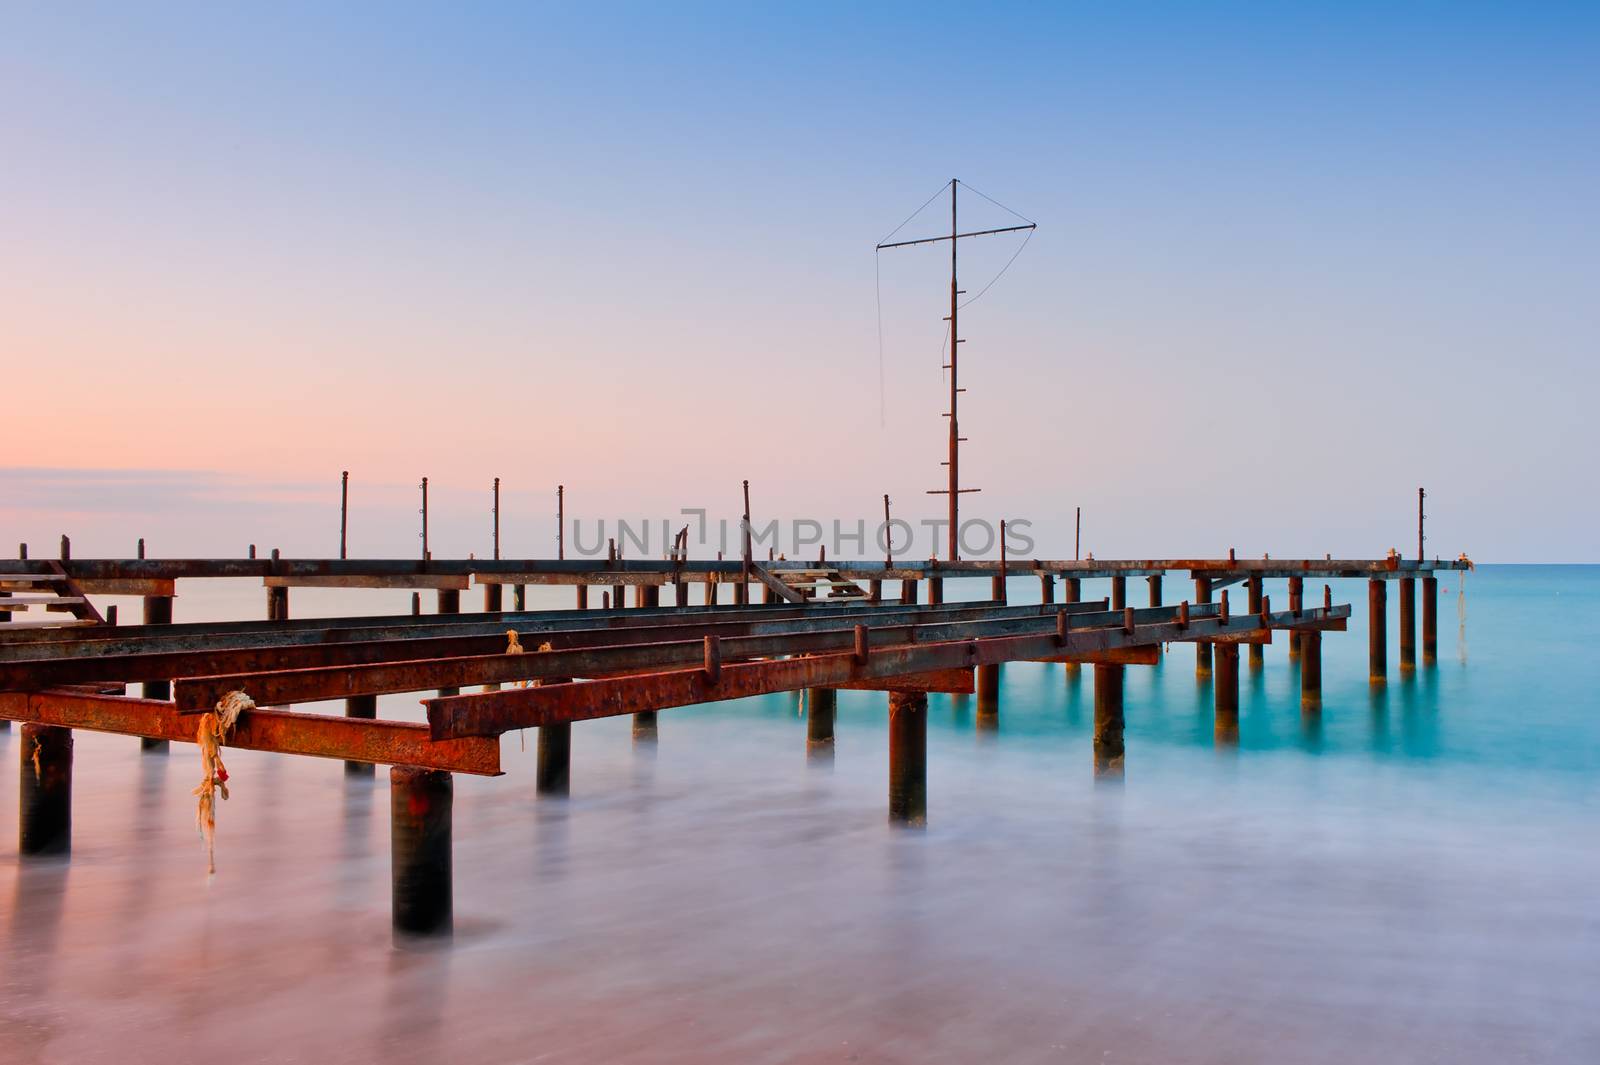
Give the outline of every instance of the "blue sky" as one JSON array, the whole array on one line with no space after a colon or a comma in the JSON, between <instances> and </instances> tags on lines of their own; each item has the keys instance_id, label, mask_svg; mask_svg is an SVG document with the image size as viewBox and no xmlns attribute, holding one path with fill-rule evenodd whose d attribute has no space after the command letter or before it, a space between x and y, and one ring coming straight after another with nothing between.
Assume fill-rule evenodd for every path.
<instances>
[{"instance_id":1,"label":"blue sky","mask_svg":"<svg viewBox=\"0 0 1600 1065\"><path fill-rule=\"evenodd\" d=\"M0 513L13 538L120 546L129 527L160 527L172 553L237 550L213 490L273 502L286 552L326 551L324 515L297 511L276 486L336 484L340 469L400 500L420 474L465 500L502 475L512 508L535 513L558 481L594 516L736 506L738 480L749 476L774 516L869 517L885 491L911 516L937 513L943 433L939 355L945 259L929 248L890 253L881 264L886 418L880 425L873 243L953 175L1040 222L1040 232L1003 280L962 318L970 514L1032 518L1044 553L1070 552L1072 507L1082 504L1097 556L1377 553L1409 541L1416 485L1431 488L1436 550L1500 560L1597 560L1593 480L1600 75L1600 7L1546 4L837 6L235 5L12 6L0 52L0 337L8 385L71 396L70 409L30 405L11 426L0 467L130 471L205 486L139 510L84 505L84 478L37 478ZM1001 237L963 248L965 287L981 288L1016 248ZM478 550L474 514L439 550ZM408 552L410 530L375 537L374 553ZM962 214L978 226L1002 217L968 196Z\"/></svg>"}]
</instances>

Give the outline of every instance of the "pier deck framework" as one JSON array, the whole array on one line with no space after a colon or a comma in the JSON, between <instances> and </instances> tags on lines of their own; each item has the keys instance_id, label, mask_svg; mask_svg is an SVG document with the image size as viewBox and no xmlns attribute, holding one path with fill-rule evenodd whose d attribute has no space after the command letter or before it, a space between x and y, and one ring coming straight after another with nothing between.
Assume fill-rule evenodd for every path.
<instances>
[{"instance_id":1,"label":"pier deck framework","mask_svg":"<svg viewBox=\"0 0 1600 1065\"><path fill-rule=\"evenodd\" d=\"M570 785L571 728L576 722L631 714L636 741L653 741L663 709L779 692L808 691L808 752L831 754L836 690L863 689L888 693L888 818L912 827L926 822L926 711L929 692L976 695L979 724L998 715L998 669L1008 661L1056 662L1094 668L1093 767L1098 776L1117 778L1124 765L1123 670L1156 663L1172 644L1194 644L1197 674L1213 681L1217 742L1237 742L1239 649L1257 669L1278 633L1299 665L1302 711L1321 712L1321 633L1345 629L1351 610L1324 585L1321 605L1304 604L1305 581L1367 580L1370 681L1387 681L1387 585L1399 582L1399 667L1416 669L1418 582L1423 666L1436 659L1437 572L1469 568L1468 561L1227 559L930 561L455 560L247 559L72 559L65 544L60 560L0 559L0 724L22 723L19 846L24 856L64 855L70 850L72 731L85 729L140 737L147 749L196 740L202 716L232 691L255 702L224 740L226 747L342 759L353 776L391 765L393 922L400 934L440 934L451 929L452 774L500 775L499 737L507 731L538 728L536 791L564 796ZM267 621L174 623L178 581L259 578L265 591ZM413 589L413 615L291 620L289 594L294 587ZM426 723L378 719L378 695L425 692ZM526 611L527 585L573 586L574 609ZM143 624L122 626L92 603L92 596L141 596ZM987 600L947 602L945 581L989 579ZM1009 603L1006 580L1036 577L1038 602ZM1193 581L1193 597L1173 604L1162 600L1166 577ZM1287 580L1286 609L1275 609L1263 589L1266 580ZM343 699L345 715L312 714L294 705ZM1083 600L1084 579L1110 579L1108 599ZM481 586L483 612L461 613L461 593ZM1149 605L1128 604L1127 583L1144 577ZM417 613L422 592L436 595L437 614ZM1244 585L1244 603L1228 602L1234 585ZM506 653L512 631L524 653Z\"/></svg>"}]
</instances>

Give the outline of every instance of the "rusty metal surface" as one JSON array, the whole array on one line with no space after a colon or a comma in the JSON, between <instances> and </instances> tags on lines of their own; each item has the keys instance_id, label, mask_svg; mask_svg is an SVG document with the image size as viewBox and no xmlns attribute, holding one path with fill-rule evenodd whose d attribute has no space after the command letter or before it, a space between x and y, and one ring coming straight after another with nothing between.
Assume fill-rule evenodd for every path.
<instances>
[{"instance_id":1,"label":"rusty metal surface","mask_svg":"<svg viewBox=\"0 0 1600 1065\"><path fill-rule=\"evenodd\" d=\"M858 627L868 630L872 642L881 645L1053 631L1059 614L1084 627L1122 619L1099 612L1100 602L1056 606L1047 612L1035 607L1018 616L999 610L978 613L974 619L920 624L867 625L855 616L793 632L794 621L780 623L776 632L747 636L725 636L717 628L673 630L690 638L642 644L608 642L576 647L560 647L534 655L505 655L503 638L491 654L294 670L269 669L228 675L194 677L178 681L176 699L181 712L204 711L230 690L245 690L261 703L297 703L367 694L381 694L549 678L593 677L691 664L701 656L701 639L718 636L723 655L731 660L831 651L852 647ZM1135 616L1145 621L1174 617L1176 607L1139 610Z\"/></svg>"},{"instance_id":2,"label":"rusty metal surface","mask_svg":"<svg viewBox=\"0 0 1600 1065\"><path fill-rule=\"evenodd\" d=\"M1287 628L1347 618L1349 606L1303 612L1237 617L1225 621L1215 616L1158 621L1134 626L1131 632L1123 627L1075 628L1034 635L1007 636L873 648L864 661L853 651L788 659L720 665L715 672L697 668L423 700L434 736L439 739L498 734L512 729L635 713L812 687L836 687L912 674L1068 654L1088 655L1130 647L1209 638L1268 627Z\"/></svg>"},{"instance_id":3,"label":"rusty metal surface","mask_svg":"<svg viewBox=\"0 0 1600 1065\"><path fill-rule=\"evenodd\" d=\"M787 617L749 610L728 611L715 615L699 612L679 618L657 616L655 625L622 626L607 618L574 618L586 627L498 621L467 627L473 635L343 641L348 631L328 631L332 641L219 649L187 649L207 642L202 634L188 633L174 645L161 626L142 627L147 634L130 640L108 639L91 643L15 649L9 659L0 657L0 690L31 690L63 684L111 680L146 680L239 674L468 656L490 656L504 652L506 630L515 629L521 636L562 649L669 641L711 634L731 636L836 629L841 625L881 619L907 623L923 620L1038 618L1045 607L1000 608L968 605L962 608L885 609Z\"/></svg>"},{"instance_id":4,"label":"rusty metal surface","mask_svg":"<svg viewBox=\"0 0 1600 1065\"><path fill-rule=\"evenodd\" d=\"M498 739L468 738L440 742L430 739L428 727L420 724L326 716L265 709L247 711L224 742L226 747L384 764L412 766L481 775L499 775L500 771ZM194 742L199 717L180 715L165 701L95 695L66 691L0 693L0 718L158 739Z\"/></svg>"}]
</instances>

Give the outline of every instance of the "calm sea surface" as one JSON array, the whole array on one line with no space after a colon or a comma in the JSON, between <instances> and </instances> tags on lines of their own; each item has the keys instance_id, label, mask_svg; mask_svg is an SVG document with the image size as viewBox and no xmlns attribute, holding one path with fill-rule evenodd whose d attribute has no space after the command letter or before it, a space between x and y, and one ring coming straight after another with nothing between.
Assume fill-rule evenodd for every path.
<instances>
[{"instance_id":1,"label":"calm sea surface","mask_svg":"<svg viewBox=\"0 0 1600 1065\"><path fill-rule=\"evenodd\" d=\"M438 950L395 950L389 927L388 780L347 782L339 763L233 751L232 799L219 810L216 876L208 879L189 792L201 775L193 746L150 757L131 739L78 732L71 862L20 866L9 843L0 859L0 1062L986 1062L1598 1062L1600 1046L1600 567L1484 567L1466 579L1466 649L1457 640L1457 574L1441 579L1439 665L1402 677L1392 642L1390 685L1374 693L1366 681L1365 584L1335 582L1335 599L1357 605L1350 632L1324 637L1325 711L1306 719L1283 642L1268 648L1264 673L1241 668L1240 746L1214 746L1210 687L1195 680L1192 649L1175 646L1161 666L1128 669L1126 779L1097 786L1091 767L1092 673L1036 664L1004 667L999 731L977 731L970 698L931 698L928 831L895 831L886 822L885 695L841 692L834 761L807 762L799 699L778 696L662 713L657 747L634 747L626 718L575 727L571 798L539 801L533 793L534 738L504 737L505 777L455 779L455 939ZM180 584L176 621L262 617L260 587ZM407 611L408 594L293 591L292 615ZM0 736L0 824L15 825L20 742L15 729ZM381 715L421 718L414 697L384 697ZM530 590L530 602L566 607L571 592ZM1013 602L1037 597L1037 581L1016 580Z\"/></svg>"}]
</instances>

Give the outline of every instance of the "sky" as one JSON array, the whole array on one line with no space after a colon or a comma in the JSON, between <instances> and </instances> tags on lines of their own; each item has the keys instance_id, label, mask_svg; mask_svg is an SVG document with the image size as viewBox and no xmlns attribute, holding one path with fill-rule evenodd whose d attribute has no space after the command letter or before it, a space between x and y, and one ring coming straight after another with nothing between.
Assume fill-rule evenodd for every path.
<instances>
[{"instance_id":1,"label":"sky","mask_svg":"<svg viewBox=\"0 0 1600 1065\"><path fill-rule=\"evenodd\" d=\"M429 476L434 554L489 553L491 479L502 477L505 553L553 554L555 485L566 485L569 519L737 516L745 478L756 518L874 519L886 492L908 522L943 514L943 352L949 264L946 244L874 253L874 245L955 177L963 229L1014 223L967 184L1039 225L1031 241L1000 235L961 243L961 287L984 295L960 316L966 517L1031 521L1038 556L1071 556L1075 507L1096 557L1363 556L1414 550L1416 489L1429 488L1429 553L1497 561L1600 561L1595 480L1600 254L1600 5L1463 3L938 5L16 4L6 1L0 42L0 544L31 540L38 555L71 533L76 555L127 555L144 535L152 555L236 556L251 542L298 557L336 551L340 471L350 470L352 555L415 555L419 479ZM948 232L948 191L898 235Z\"/></svg>"}]
</instances>

